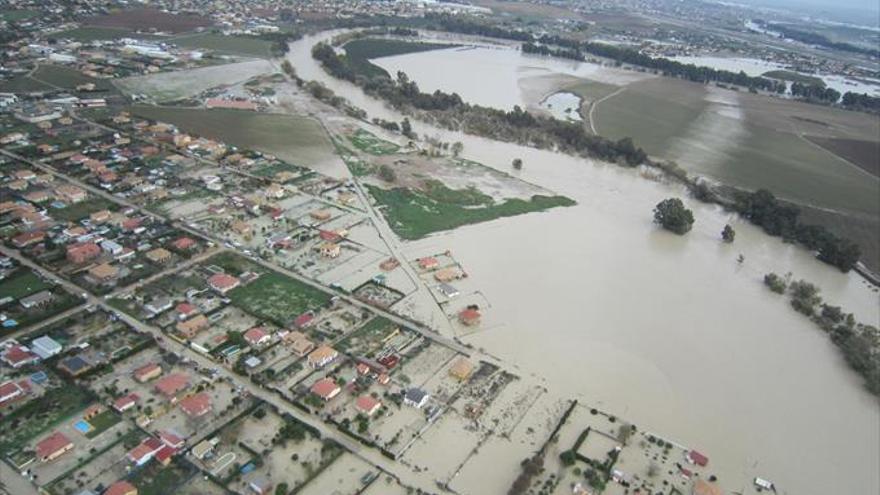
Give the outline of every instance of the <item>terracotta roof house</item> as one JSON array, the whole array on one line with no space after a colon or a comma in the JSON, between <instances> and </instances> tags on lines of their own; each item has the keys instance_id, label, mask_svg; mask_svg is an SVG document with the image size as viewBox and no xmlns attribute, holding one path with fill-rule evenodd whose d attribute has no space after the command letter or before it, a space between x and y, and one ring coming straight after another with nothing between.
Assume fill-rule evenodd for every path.
<instances>
[{"instance_id":1,"label":"terracotta roof house","mask_svg":"<svg viewBox=\"0 0 880 495\"><path fill-rule=\"evenodd\" d=\"M181 373L174 373L162 378L155 383L155 390L169 400L175 399L178 393L188 388L190 381L189 377L185 374Z\"/></svg>"},{"instance_id":2,"label":"terracotta roof house","mask_svg":"<svg viewBox=\"0 0 880 495\"><path fill-rule=\"evenodd\" d=\"M156 363L149 363L133 371L133 376L138 383L143 383L159 377L163 371L160 365Z\"/></svg>"},{"instance_id":3,"label":"terracotta roof house","mask_svg":"<svg viewBox=\"0 0 880 495\"><path fill-rule=\"evenodd\" d=\"M88 272L89 276L93 279L100 282L105 282L113 279L117 277L119 273L119 268L109 263L103 263L89 269Z\"/></svg>"},{"instance_id":4,"label":"terracotta roof house","mask_svg":"<svg viewBox=\"0 0 880 495\"><path fill-rule=\"evenodd\" d=\"M176 330L184 337L188 339L192 339L201 331L209 327L210 323L207 317L203 313L176 324Z\"/></svg>"},{"instance_id":5,"label":"terracotta roof house","mask_svg":"<svg viewBox=\"0 0 880 495\"><path fill-rule=\"evenodd\" d=\"M222 294L224 294L240 285L239 279L233 276L223 273L217 273L208 278L208 285L214 290Z\"/></svg>"},{"instance_id":6,"label":"terracotta roof house","mask_svg":"<svg viewBox=\"0 0 880 495\"><path fill-rule=\"evenodd\" d=\"M0 384L0 406L18 399L29 393L30 389L27 381L23 380L19 382L15 382L10 380Z\"/></svg>"},{"instance_id":7,"label":"terracotta roof house","mask_svg":"<svg viewBox=\"0 0 880 495\"><path fill-rule=\"evenodd\" d=\"M315 210L310 212L309 214L313 219L321 221L325 221L330 219L332 215L330 211L324 209Z\"/></svg>"},{"instance_id":8,"label":"terracotta roof house","mask_svg":"<svg viewBox=\"0 0 880 495\"><path fill-rule=\"evenodd\" d=\"M190 417L199 417L209 412L212 407L210 395L206 392L199 392L199 393L186 397L180 401L180 409Z\"/></svg>"},{"instance_id":9,"label":"terracotta roof house","mask_svg":"<svg viewBox=\"0 0 880 495\"><path fill-rule=\"evenodd\" d=\"M188 303L184 302L177 305L176 310L179 319L184 320L197 313L198 313L198 309L195 305Z\"/></svg>"},{"instance_id":10,"label":"terracotta roof house","mask_svg":"<svg viewBox=\"0 0 880 495\"><path fill-rule=\"evenodd\" d=\"M140 466L150 461L153 457L164 445L159 439L152 437L148 437L130 451L127 453L127 458L138 466Z\"/></svg>"},{"instance_id":11,"label":"terracotta roof house","mask_svg":"<svg viewBox=\"0 0 880 495\"><path fill-rule=\"evenodd\" d=\"M116 411L121 413L125 411L134 407L139 400L139 396L135 393L131 393L127 395L117 399L113 402L112 406Z\"/></svg>"},{"instance_id":12,"label":"terracotta roof house","mask_svg":"<svg viewBox=\"0 0 880 495\"><path fill-rule=\"evenodd\" d=\"M322 345L310 353L307 358L309 365L315 368L320 368L333 361L338 356L338 352L329 346Z\"/></svg>"},{"instance_id":13,"label":"terracotta roof house","mask_svg":"<svg viewBox=\"0 0 880 495\"><path fill-rule=\"evenodd\" d=\"M20 368L26 365L37 362L39 358L37 355L31 352L25 347L21 345L13 345L8 348L0 357L5 363L13 368Z\"/></svg>"},{"instance_id":14,"label":"terracotta roof house","mask_svg":"<svg viewBox=\"0 0 880 495\"><path fill-rule=\"evenodd\" d=\"M95 242L85 242L68 245L66 249L66 257L69 262L76 264L82 264L95 258L101 254L101 249Z\"/></svg>"},{"instance_id":15,"label":"terracotta roof house","mask_svg":"<svg viewBox=\"0 0 880 495\"><path fill-rule=\"evenodd\" d=\"M295 327L300 329L308 327L314 320L314 313L308 312L300 315L295 318L293 323Z\"/></svg>"},{"instance_id":16,"label":"terracotta roof house","mask_svg":"<svg viewBox=\"0 0 880 495\"><path fill-rule=\"evenodd\" d=\"M469 326L475 326L479 324L481 320L481 315L479 310L471 308L466 308L459 313L458 316L459 321L464 325Z\"/></svg>"},{"instance_id":17,"label":"terracotta roof house","mask_svg":"<svg viewBox=\"0 0 880 495\"><path fill-rule=\"evenodd\" d=\"M723 495L723 491L718 485L712 484L702 479L698 479L694 484L692 490L692 495Z\"/></svg>"},{"instance_id":18,"label":"terracotta roof house","mask_svg":"<svg viewBox=\"0 0 880 495\"><path fill-rule=\"evenodd\" d=\"M72 203L77 203L86 199L87 195L86 191L79 187L74 185L65 184L55 188L55 194L63 200Z\"/></svg>"},{"instance_id":19,"label":"terracotta roof house","mask_svg":"<svg viewBox=\"0 0 880 495\"><path fill-rule=\"evenodd\" d=\"M47 235L42 231L31 231L19 234L12 239L12 244L17 248L23 248L43 241Z\"/></svg>"},{"instance_id":20,"label":"terracotta roof house","mask_svg":"<svg viewBox=\"0 0 880 495\"><path fill-rule=\"evenodd\" d=\"M189 237L184 236L177 239L171 245L176 249L180 251L187 251L195 248L197 244L195 240Z\"/></svg>"},{"instance_id":21,"label":"terracotta roof house","mask_svg":"<svg viewBox=\"0 0 880 495\"><path fill-rule=\"evenodd\" d=\"M157 462L164 466L168 466L171 461L173 456L177 453L177 449L174 448L167 445L165 445L155 454L154 458Z\"/></svg>"},{"instance_id":22,"label":"terracotta roof house","mask_svg":"<svg viewBox=\"0 0 880 495\"><path fill-rule=\"evenodd\" d=\"M304 356L309 353L315 348L315 344L308 339L303 333L296 331L291 331L283 338L293 352L299 356Z\"/></svg>"},{"instance_id":23,"label":"terracotta roof house","mask_svg":"<svg viewBox=\"0 0 880 495\"><path fill-rule=\"evenodd\" d=\"M453 267L449 267L438 270L434 274L434 278L439 282L448 282L462 278L462 272L457 268Z\"/></svg>"},{"instance_id":24,"label":"terracotta roof house","mask_svg":"<svg viewBox=\"0 0 880 495\"><path fill-rule=\"evenodd\" d=\"M37 457L41 462L48 462L53 460L74 448L74 444L62 433L57 431L36 444L35 449Z\"/></svg>"},{"instance_id":25,"label":"terracotta roof house","mask_svg":"<svg viewBox=\"0 0 880 495\"><path fill-rule=\"evenodd\" d=\"M356 401L355 406L357 410L367 416L371 416L378 411L381 407L381 402L373 397L368 395L360 396Z\"/></svg>"},{"instance_id":26,"label":"terracotta roof house","mask_svg":"<svg viewBox=\"0 0 880 495\"><path fill-rule=\"evenodd\" d=\"M159 435L160 440L166 445L176 449L179 449L183 447L185 443L185 439L179 435L175 432L170 430L163 430Z\"/></svg>"},{"instance_id":27,"label":"terracotta roof house","mask_svg":"<svg viewBox=\"0 0 880 495\"><path fill-rule=\"evenodd\" d=\"M103 495L138 495L138 491L136 487L129 482L124 480L120 480L111 485L104 493Z\"/></svg>"},{"instance_id":28,"label":"terracotta roof house","mask_svg":"<svg viewBox=\"0 0 880 495\"><path fill-rule=\"evenodd\" d=\"M271 340L271 335L261 327L253 327L245 332L243 335L244 340L251 346L258 346L266 344Z\"/></svg>"},{"instance_id":29,"label":"terracotta roof house","mask_svg":"<svg viewBox=\"0 0 880 495\"><path fill-rule=\"evenodd\" d=\"M695 450L690 450L686 455L687 462L700 466L706 466L709 461L708 457Z\"/></svg>"},{"instance_id":30,"label":"terracotta roof house","mask_svg":"<svg viewBox=\"0 0 880 495\"><path fill-rule=\"evenodd\" d=\"M311 392L320 398L325 401L329 401L341 392L341 389L334 379L330 378L324 378L319 380L313 384L310 390Z\"/></svg>"},{"instance_id":31,"label":"terracotta roof house","mask_svg":"<svg viewBox=\"0 0 880 495\"><path fill-rule=\"evenodd\" d=\"M425 257L417 260L420 268L426 270L432 269L436 268L439 264L438 260L433 257Z\"/></svg>"}]
</instances>

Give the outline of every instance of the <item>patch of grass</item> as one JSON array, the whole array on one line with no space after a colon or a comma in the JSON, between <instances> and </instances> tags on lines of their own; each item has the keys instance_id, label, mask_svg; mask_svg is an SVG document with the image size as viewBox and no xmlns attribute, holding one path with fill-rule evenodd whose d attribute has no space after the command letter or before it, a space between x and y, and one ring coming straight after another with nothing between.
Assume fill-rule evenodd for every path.
<instances>
[{"instance_id":1,"label":"patch of grass","mask_svg":"<svg viewBox=\"0 0 880 495\"><path fill-rule=\"evenodd\" d=\"M103 198L96 197L87 199L83 201L69 205L64 208L50 208L50 215L57 220L67 222L74 222L84 218L91 214L105 209L114 210L116 205L110 201Z\"/></svg>"},{"instance_id":2,"label":"patch of grass","mask_svg":"<svg viewBox=\"0 0 880 495\"><path fill-rule=\"evenodd\" d=\"M4 92L19 93L26 93L46 91L54 89L50 86L41 82L35 80L28 76L19 76L6 80L0 82L0 91Z\"/></svg>"},{"instance_id":3,"label":"patch of grass","mask_svg":"<svg viewBox=\"0 0 880 495\"><path fill-rule=\"evenodd\" d=\"M10 10L4 9L0 11L0 19L9 22L16 22L30 19L39 15L40 15L39 11L27 9L15 10Z\"/></svg>"},{"instance_id":4,"label":"patch of grass","mask_svg":"<svg viewBox=\"0 0 880 495\"><path fill-rule=\"evenodd\" d=\"M194 469L188 465L185 467L178 462L164 468L156 463L152 463L140 471L133 477L132 482L137 486L139 495L164 495L175 493L178 488L191 478L194 473Z\"/></svg>"},{"instance_id":5,"label":"patch of grass","mask_svg":"<svg viewBox=\"0 0 880 495\"><path fill-rule=\"evenodd\" d=\"M354 69L360 73L372 77L379 75L391 76L385 70L373 64L368 60L377 58L440 49L452 48L459 45L446 44L371 38L352 40L344 45L345 52Z\"/></svg>"},{"instance_id":6,"label":"patch of grass","mask_svg":"<svg viewBox=\"0 0 880 495\"><path fill-rule=\"evenodd\" d=\"M373 134L363 129L358 129L354 135L347 137L356 148L364 152L374 155L385 155L399 152L400 146L392 142L384 140Z\"/></svg>"},{"instance_id":7,"label":"patch of grass","mask_svg":"<svg viewBox=\"0 0 880 495\"><path fill-rule=\"evenodd\" d=\"M798 73L796 72L784 70L774 70L763 73L762 76L764 77L786 81L797 82L803 84L825 86L824 82L821 78Z\"/></svg>"},{"instance_id":8,"label":"patch of grass","mask_svg":"<svg viewBox=\"0 0 880 495\"><path fill-rule=\"evenodd\" d=\"M4 280L0 281L0 300L9 297L16 300L52 287L52 285L43 281L40 277L30 270L21 268Z\"/></svg>"},{"instance_id":9,"label":"patch of grass","mask_svg":"<svg viewBox=\"0 0 880 495\"><path fill-rule=\"evenodd\" d=\"M274 272L269 272L262 275L256 280L244 286L239 287L229 292L228 296L234 305L258 318L271 321L280 326L286 326L295 318L306 311L325 305L331 297L324 292L306 285L290 277Z\"/></svg>"},{"instance_id":10,"label":"patch of grass","mask_svg":"<svg viewBox=\"0 0 880 495\"><path fill-rule=\"evenodd\" d=\"M80 411L93 401L93 394L84 388L71 384L66 385L49 390L42 396L28 402L0 421L0 453L7 454L12 451L18 450L38 436L46 432Z\"/></svg>"},{"instance_id":11,"label":"patch of grass","mask_svg":"<svg viewBox=\"0 0 880 495\"><path fill-rule=\"evenodd\" d=\"M96 91L107 92L115 92L115 87L107 80L97 79L87 76L76 69L60 65L46 64L41 64L32 75L31 78L49 85L55 86L70 90L74 90L77 86L90 83L95 84Z\"/></svg>"},{"instance_id":12,"label":"patch of grass","mask_svg":"<svg viewBox=\"0 0 880 495\"><path fill-rule=\"evenodd\" d=\"M425 182L423 192L429 198L437 202L465 206L491 206L494 202L492 197L483 193L473 186L470 186L464 189L451 189L441 182L437 180L429 180Z\"/></svg>"},{"instance_id":13,"label":"patch of grass","mask_svg":"<svg viewBox=\"0 0 880 495\"><path fill-rule=\"evenodd\" d=\"M261 58L270 58L271 54L272 43L258 38L242 36L228 36L217 33L201 33L195 35L178 37L172 40L173 43L182 48L206 49L229 54Z\"/></svg>"},{"instance_id":14,"label":"patch of grass","mask_svg":"<svg viewBox=\"0 0 880 495\"><path fill-rule=\"evenodd\" d=\"M111 410L108 409L87 421L94 428L85 435L88 438L94 438L121 421L121 417Z\"/></svg>"},{"instance_id":15,"label":"patch of grass","mask_svg":"<svg viewBox=\"0 0 880 495\"><path fill-rule=\"evenodd\" d=\"M420 238L432 233L456 228L463 225L474 224L500 218L549 209L560 206L571 206L576 203L567 197L535 195L529 201L517 198L509 199L501 203L484 204L478 207L463 204L437 201L425 193L405 188L396 188L387 190L368 185L368 189L378 204L382 205L382 210L391 227L401 238L411 240ZM473 192L463 193L459 191L452 198L457 199L459 194L463 194L472 201L478 197ZM450 196L445 191L441 197Z\"/></svg>"},{"instance_id":16,"label":"patch of grass","mask_svg":"<svg viewBox=\"0 0 880 495\"><path fill-rule=\"evenodd\" d=\"M129 38L149 40L167 39L165 36L161 36L142 33L138 33L130 29L92 26L87 26L67 30L54 33L51 37L57 39L68 39L83 42L89 42L103 40L112 40L124 38Z\"/></svg>"}]
</instances>

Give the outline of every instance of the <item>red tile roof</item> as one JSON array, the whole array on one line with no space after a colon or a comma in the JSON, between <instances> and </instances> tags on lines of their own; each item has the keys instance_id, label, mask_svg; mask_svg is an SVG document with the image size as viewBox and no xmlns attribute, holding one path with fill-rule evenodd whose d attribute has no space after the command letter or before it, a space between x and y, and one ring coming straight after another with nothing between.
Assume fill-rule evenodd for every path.
<instances>
[{"instance_id":1,"label":"red tile roof","mask_svg":"<svg viewBox=\"0 0 880 495\"><path fill-rule=\"evenodd\" d=\"M368 395L360 396L356 401L356 408L360 411L367 414L371 414L375 408L381 405L380 401Z\"/></svg>"},{"instance_id":2,"label":"red tile roof","mask_svg":"<svg viewBox=\"0 0 880 495\"><path fill-rule=\"evenodd\" d=\"M323 399L328 400L334 396L339 392L340 388L332 378L323 378L312 385L311 392Z\"/></svg>"},{"instance_id":3,"label":"red tile roof","mask_svg":"<svg viewBox=\"0 0 880 495\"><path fill-rule=\"evenodd\" d=\"M687 455L688 460L694 464L701 466L706 466L709 460L706 456L694 450L690 450Z\"/></svg>"},{"instance_id":4,"label":"red tile roof","mask_svg":"<svg viewBox=\"0 0 880 495\"><path fill-rule=\"evenodd\" d=\"M211 410L211 399L209 394L205 392L200 392L181 400L180 405L181 409L188 415L192 417L198 417L205 414Z\"/></svg>"},{"instance_id":5,"label":"red tile roof","mask_svg":"<svg viewBox=\"0 0 880 495\"><path fill-rule=\"evenodd\" d=\"M243 337L246 341L252 345L256 345L270 335L261 327L255 327L250 329L244 333Z\"/></svg>"},{"instance_id":6,"label":"red tile roof","mask_svg":"<svg viewBox=\"0 0 880 495\"><path fill-rule=\"evenodd\" d=\"M236 277L223 273L219 273L211 276L208 280L209 285L213 288L217 290L224 291L232 288L238 285L239 281Z\"/></svg>"},{"instance_id":7,"label":"red tile roof","mask_svg":"<svg viewBox=\"0 0 880 495\"><path fill-rule=\"evenodd\" d=\"M133 493L137 493L136 487L129 482L124 480L120 480L115 483L108 488L104 493L104 495L127 495Z\"/></svg>"},{"instance_id":8,"label":"red tile roof","mask_svg":"<svg viewBox=\"0 0 880 495\"><path fill-rule=\"evenodd\" d=\"M12 366L16 367L23 364L34 361L38 358L36 355L32 353L24 347L20 345L15 345L10 347L3 356L3 359Z\"/></svg>"},{"instance_id":9,"label":"red tile roof","mask_svg":"<svg viewBox=\"0 0 880 495\"><path fill-rule=\"evenodd\" d=\"M44 458L50 456L55 453L68 447L72 442L63 434L57 431L36 444L35 450L38 458Z\"/></svg>"},{"instance_id":10,"label":"red tile roof","mask_svg":"<svg viewBox=\"0 0 880 495\"><path fill-rule=\"evenodd\" d=\"M167 398L171 398L179 392L187 388L189 384L189 378L186 374L180 373L173 373L159 380L155 383L155 389Z\"/></svg>"},{"instance_id":11,"label":"red tile roof","mask_svg":"<svg viewBox=\"0 0 880 495\"><path fill-rule=\"evenodd\" d=\"M135 393L131 393L127 395L119 398L115 400L113 404L113 408L120 412L124 411L135 404L139 400L139 396Z\"/></svg>"}]
</instances>

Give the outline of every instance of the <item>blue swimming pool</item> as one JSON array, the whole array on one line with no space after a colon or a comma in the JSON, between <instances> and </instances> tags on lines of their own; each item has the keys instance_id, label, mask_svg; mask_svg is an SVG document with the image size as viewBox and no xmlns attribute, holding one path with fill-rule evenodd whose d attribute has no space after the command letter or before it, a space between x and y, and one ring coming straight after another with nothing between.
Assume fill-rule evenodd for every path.
<instances>
[{"instance_id":1,"label":"blue swimming pool","mask_svg":"<svg viewBox=\"0 0 880 495\"><path fill-rule=\"evenodd\" d=\"M89 423L84 420L79 420L74 424L74 428L75 428L80 432L84 434L85 434L92 430L93 428Z\"/></svg>"}]
</instances>

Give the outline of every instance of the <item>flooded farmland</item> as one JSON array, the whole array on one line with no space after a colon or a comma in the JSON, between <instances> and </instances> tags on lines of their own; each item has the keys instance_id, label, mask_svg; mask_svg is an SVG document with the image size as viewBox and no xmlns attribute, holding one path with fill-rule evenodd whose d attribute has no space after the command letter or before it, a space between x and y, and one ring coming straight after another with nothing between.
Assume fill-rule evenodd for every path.
<instances>
[{"instance_id":1,"label":"flooded farmland","mask_svg":"<svg viewBox=\"0 0 880 495\"><path fill-rule=\"evenodd\" d=\"M682 238L658 230L651 224L651 209L661 198L686 195L678 188L642 178L637 172L610 165L449 132L414 122L415 132L464 143L463 157L509 172L512 157L523 158L522 179L577 200L575 207L503 219L434 236L404 246L411 256L450 250L474 278L491 305L484 318L483 330L464 340L517 365L522 373L544 376L555 389L627 418L644 430L657 431L708 454L719 477L732 491L744 488L753 476L772 477L782 494L875 493L880 489L880 408L823 333L762 286L761 279L766 272L788 273L820 285L825 300L853 312L861 322L877 325L880 320L880 298L858 275L841 273L812 259L806 251L772 238L715 207L687 201L697 219L693 232ZM289 57L301 78L320 80L374 117L399 120L403 117L351 85L331 78L311 59L310 48L327 33L292 43ZM491 84L472 76L466 85L440 70L429 80L431 65L422 58L453 49L394 57L418 61L419 67L399 66L426 90L445 89L478 94ZM718 241L724 223L731 223L737 231L736 243L728 245ZM516 89L501 85L495 92L512 94ZM522 101L518 93L505 104Z\"/></svg>"}]
</instances>

